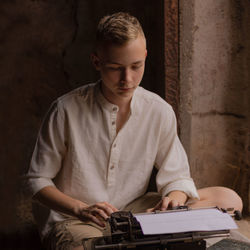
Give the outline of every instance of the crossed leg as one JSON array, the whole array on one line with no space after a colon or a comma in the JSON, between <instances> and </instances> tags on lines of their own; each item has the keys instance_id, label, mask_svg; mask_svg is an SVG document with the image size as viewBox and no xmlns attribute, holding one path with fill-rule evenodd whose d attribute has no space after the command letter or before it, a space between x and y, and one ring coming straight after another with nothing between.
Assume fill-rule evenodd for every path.
<instances>
[{"instance_id":1,"label":"crossed leg","mask_svg":"<svg viewBox=\"0 0 250 250\"><path fill-rule=\"evenodd\" d=\"M203 188L198 190L198 193L200 197L200 200L190 204L189 206L193 208L205 207L216 206L220 208L234 208L234 210L237 210L242 211L243 205L242 200L236 192L231 189L224 187L218 186L214 186L216 187L211 187Z\"/></svg>"}]
</instances>

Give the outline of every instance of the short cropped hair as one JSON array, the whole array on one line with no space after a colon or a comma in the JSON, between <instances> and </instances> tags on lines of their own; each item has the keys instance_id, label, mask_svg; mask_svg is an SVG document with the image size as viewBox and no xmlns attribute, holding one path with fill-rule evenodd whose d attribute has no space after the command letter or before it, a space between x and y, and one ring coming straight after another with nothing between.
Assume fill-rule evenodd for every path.
<instances>
[{"instance_id":1,"label":"short cropped hair","mask_svg":"<svg viewBox=\"0 0 250 250\"><path fill-rule=\"evenodd\" d=\"M140 35L142 35L145 39L145 36L142 28L137 18L133 16L128 13L120 12L110 15L104 16L100 21L97 27L96 37L96 41L95 45L96 49L102 45L106 43L108 43L118 45L123 45L129 41L134 40Z\"/></svg>"}]
</instances>

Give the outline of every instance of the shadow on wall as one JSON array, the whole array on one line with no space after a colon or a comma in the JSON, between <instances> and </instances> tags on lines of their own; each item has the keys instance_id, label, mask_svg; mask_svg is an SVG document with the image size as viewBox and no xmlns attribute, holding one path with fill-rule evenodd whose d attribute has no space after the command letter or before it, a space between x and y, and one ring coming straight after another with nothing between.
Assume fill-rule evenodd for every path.
<instances>
[{"instance_id":1,"label":"shadow on wall","mask_svg":"<svg viewBox=\"0 0 250 250\"><path fill-rule=\"evenodd\" d=\"M224 105L226 108L226 115L231 116L231 122L227 122L227 145L232 145L231 150L228 150L229 167L238 170L232 187L239 192L243 200L244 206L244 212L250 214L250 133L250 126L249 128L250 120L250 84L249 86L250 78L249 72L250 64L250 34L249 30L250 16L250 1L232 1L231 5L232 13L232 32L231 36L232 44L231 56L229 73L228 92L224 101Z\"/></svg>"},{"instance_id":2,"label":"shadow on wall","mask_svg":"<svg viewBox=\"0 0 250 250\"><path fill-rule=\"evenodd\" d=\"M24 0L22 1L1 1L0 6L1 25L0 52L1 56L0 77L0 129L1 133L0 138L2 145L0 155L1 166L0 171L0 235L1 247L5 238L10 246L14 244L20 248L24 245L29 249L29 239L37 239L37 233L33 231L34 222L31 213L31 200L21 192L20 176L27 171L38 131L43 117L54 99L68 91L82 84L97 80L97 75L89 61L89 57L92 47L96 25L100 18L104 15L119 11L127 11L136 16L140 20L148 38L148 48L149 52L143 86L164 96L164 77L163 54L163 1L140 0L136 1L132 0L122 1L99 0L83 1L76 0L62 1L38 1Z\"/></svg>"}]
</instances>

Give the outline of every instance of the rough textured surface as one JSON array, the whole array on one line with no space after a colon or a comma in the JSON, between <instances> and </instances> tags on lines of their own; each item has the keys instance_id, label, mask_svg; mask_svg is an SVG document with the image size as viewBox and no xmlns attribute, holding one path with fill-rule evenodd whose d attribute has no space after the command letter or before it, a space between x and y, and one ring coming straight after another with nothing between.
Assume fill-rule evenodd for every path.
<instances>
[{"instance_id":1,"label":"rough textured surface","mask_svg":"<svg viewBox=\"0 0 250 250\"><path fill-rule=\"evenodd\" d=\"M179 120L179 112L180 96L179 73L179 15L179 11L178 0L165 0L164 8L165 16L165 33L164 31L165 39L165 48L164 52L165 62L165 100L172 106L174 111L176 115L177 121ZM179 126L178 130L179 132Z\"/></svg>"},{"instance_id":2,"label":"rough textured surface","mask_svg":"<svg viewBox=\"0 0 250 250\"><path fill-rule=\"evenodd\" d=\"M0 160L1 164L0 173L0 242L3 247L3 237L7 236L6 242L16 244L21 248L28 238L32 239L38 236L30 233L33 227L33 219L31 215L31 201L21 190L21 177L27 170L37 135L42 119L53 100L64 93L84 83L97 80L98 76L89 61L96 25L99 19L104 15L119 11L127 11L138 17L144 27L148 42L148 57L143 86L164 96L164 61L162 52L164 44L163 33L164 26L163 17L163 0L155 2L150 0L131 0L123 1L93 0L89 1L67 0L50 1L46 0L27 0L18 1L1 0L0 5L0 58L0 140L2 146L0 150ZM16 243L12 242L15 237Z\"/></svg>"},{"instance_id":3,"label":"rough textured surface","mask_svg":"<svg viewBox=\"0 0 250 250\"><path fill-rule=\"evenodd\" d=\"M137 16L141 21L148 39L148 53L147 69L142 85L164 97L163 28L163 1L139 0L116 1L96 0L89 1L69 0L52 1L46 0L1 0L0 5L0 94L0 140L2 144L0 151L0 213L0 235L7 235L8 242L15 238L19 247L31 238L37 238L36 234L25 234L25 230L29 233L33 224L30 199L21 192L20 176L27 170L39 127L43 117L52 101L57 97L80 84L94 80L98 77L89 62L89 55L94 35L94 27L102 15L120 10L128 11ZM248 32L249 16L249 1L207 0L182 1L182 19L181 68L182 128L182 139L190 157L193 174L199 186L219 184L235 188L243 197L247 208L249 183L249 100L249 50L250 32Z\"/></svg>"},{"instance_id":4,"label":"rough textured surface","mask_svg":"<svg viewBox=\"0 0 250 250\"><path fill-rule=\"evenodd\" d=\"M199 0L193 0L189 6L185 1L181 1L182 21L181 32L182 36L181 59L181 125L182 131L181 136L189 156L192 174L199 187L219 185L223 185L232 188L238 192L243 199L246 213L249 208L249 145L249 104L250 88L249 90L250 44L249 26L250 20L250 2L246 0L238 1L216 0L203 1Z\"/></svg>"},{"instance_id":5,"label":"rough textured surface","mask_svg":"<svg viewBox=\"0 0 250 250\"><path fill-rule=\"evenodd\" d=\"M0 205L1 217L0 230L6 232L15 230L20 227L21 231L23 221L28 222L32 220L29 213L24 216L24 208L27 200L22 200L20 177L28 167L36 136L42 118L53 99L70 89L64 74L63 54L65 49L71 41L75 28L73 13L74 1L60 1L60 5L49 1L25 1L1 1L0 7L1 25L0 53L1 57L0 64L0 116L1 146L0 160L1 164L0 173L0 197L1 201ZM26 215L30 218L25 219Z\"/></svg>"},{"instance_id":6,"label":"rough textured surface","mask_svg":"<svg viewBox=\"0 0 250 250\"><path fill-rule=\"evenodd\" d=\"M250 248L250 244L243 242L238 241L229 239L225 239L208 248L208 250L236 250L234 249L242 250L246 250Z\"/></svg>"}]
</instances>

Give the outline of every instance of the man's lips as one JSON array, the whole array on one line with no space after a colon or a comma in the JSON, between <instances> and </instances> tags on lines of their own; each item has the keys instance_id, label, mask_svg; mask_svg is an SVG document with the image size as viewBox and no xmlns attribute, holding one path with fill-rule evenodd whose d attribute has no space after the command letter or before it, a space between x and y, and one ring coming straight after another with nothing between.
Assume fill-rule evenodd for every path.
<instances>
[{"instance_id":1,"label":"man's lips","mask_svg":"<svg viewBox=\"0 0 250 250\"><path fill-rule=\"evenodd\" d=\"M119 87L119 90L124 91L130 91L134 90L134 87Z\"/></svg>"}]
</instances>

